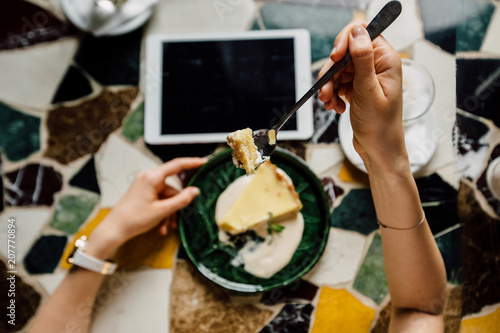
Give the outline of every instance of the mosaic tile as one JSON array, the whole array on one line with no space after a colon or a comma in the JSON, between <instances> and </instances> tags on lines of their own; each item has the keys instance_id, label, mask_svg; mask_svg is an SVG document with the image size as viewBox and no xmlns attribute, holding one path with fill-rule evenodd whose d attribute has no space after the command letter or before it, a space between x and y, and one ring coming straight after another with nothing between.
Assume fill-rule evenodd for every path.
<instances>
[{"instance_id":1,"label":"mosaic tile","mask_svg":"<svg viewBox=\"0 0 500 333\"><path fill-rule=\"evenodd\" d=\"M262 296L261 303L268 305L275 305L281 303L291 303L295 301L312 301L317 293L318 287L304 280L299 280L285 287L266 292Z\"/></svg>"},{"instance_id":2,"label":"mosaic tile","mask_svg":"<svg viewBox=\"0 0 500 333\"><path fill-rule=\"evenodd\" d=\"M368 175L362 171L360 170L349 161L346 159L338 176L342 182L351 183L362 183L368 185L369 183Z\"/></svg>"},{"instance_id":3,"label":"mosaic tile","mask_svg":"<svg viewBox=\"0 0 500 333\"><path fill-rule=\"evenodd\" d=\"M122 135L126 138L131 142L134 142L144 135L144 101L135 109L125 121L123 127L122 131Z\"/></svg>"},{"instance_id":4,"label":"mosaic tile","mask_svg":"<svg viewBox=\"0 0 500 333\"><path fill-rule=\"evenodd\" d=\"M163 270L144 270L132 272L119 272L106 279L98 294L94 308L96 313L91 329L94 332L168 332L169 316L168 312L170 297L170 291L172 276L172 270L161 269ZM145 320L145 312L148 318ZM145 292L145 288L150 292Z\"/></svg>"},{"instance_id":5,"label":"mosaic tile","mask_svg":"<svg viewBox=\"0 0 500 333\"><path fill-rule=\"evenodd\" d=\"M32 286L28 284L19 276L15 275L15 294L14 298L7 297L7 292L10 288L11 284L9 278L15 274L8 274L6 265L0 260L0 289L6 293L0 300L0 306L5 310L10 304L11 299L15 299L15 325L10 324L7 322L13 318L9 317L3 318L0 322L0 331L3 332L8 333L20 331L33 316L40 304L41 298L40 296ZM1 311L7 315L7 311Z\"/></svg>"},{"instance_id":6,"label":"mosaic tile","mask_svg":"<svg viewBox=\"0 0 500 333\"><path fill-rule=\"evenodd\" d=\"M4 190L2 172L2 158L0 153L0 211L1 213L4 209Z\"/></svg>"},{"instance_id":7,"label":"mosaic tile","mask_svg":"<svg viewBox=\"0 0 500 333\"><path fill-rule=\"evenodd\" d=\"M286 304L277 316L260 331L260 333L272 333L285 332L304 333L308 333L310 324L311 314L314 308L311 304Z\"/></svg>"},{"instance_id":8,"label":"mosaic tile","mask_svg":"<svg viewBox=\"0 0 500 333\"><path fill-rule=\"evenodd\" d=\"M243 31L248 29L253 21L255 15L256 5L253 0L242 0L234 1L218 0L214 1L194 0L188 2L181 0L172 0L170 1L159 1L155 10L155 14L151 19L148 25L148 34L157 33L180 33L213 32Z\"/></svg>"},{"instance_id":9,"label":"mosaic tile","mask_svg":"<svg viewBox=\"0 0 500 333\"><path fill-rule=\"evenodd\" d=\"M457 69L456 75L457 79L457 107L465 111L491 120L495 123L497 127L500 127L500 113L497 111L500 104L500 95L499 91L500 83L500 59L456 59Z\"/></svg>"},{"instance_id":10,"label":"mosaic tile","mask_svg":"<svg viewBox=\"0 0 500 333\"><path fill-rule=\"evenodd\" d=\"M51 213L49 209L38 208L22 209L15 209L9 208L0 215L0 220L2 222L0 229L0 244L7 244L8 229L7 220L11 218L15 219L16 232L15 247L17 261L22 262L25 256L32 245L34 240L37 239L41 231L48 221ZM8 255L7 246L0 246L0 254L7 259Z\"/></svg>"},{"instance_id":11,"label":"mosaic tile","mask_svg":"<svg viewBox=\"0 0 500 333\"><path fill-rule=\"evenodd\" d=\"M43 288L47 293L47 294L52 295L57 288L67 275L67 273L65 272L54 272L56 273L49 274L45 274L37 276L37 280Z\"/></svg>"},{"instance_id":12,"label":"mosaic tile","mask_svg":"<svg viewBox=\"0 0 500 333\"><path fill-rule=\"evenodd\" d=\"M61 197L56 207L53 219L50 224L51 227L69 234L74 234L85 221L92 211L94 207L99 200L99 196L93 193L81 193L77 195L65 195Z\"/></svg>"},{"instance_id":13,"label":"mosaic tile","mask_svg":"<svg viewBox=\"0 0 500 333\"><path fill-rule=\"evenodd\" d=\"M74 57L75 62L79 65L91 76L103 85L139 85L139 79L140 51L143 32L142 27L129 33L117 36L103 37L96 37L90 34L86 35L81 42L79 48Z\"/></svg>"},{"instance_id":14,"label":"mosaic tile","mask_svg":"<svg viewBox=\"0 0 500 333\"><path fill-rule=\"evenodd\" d=\"M375 310L366 306L344 289L334 289L327 287L322 287L315 316L314 325L310 333L345 332L360 333L368 332L375 315Z\"/></svg>"},{"instance_id":15,"label":"mosaic tile","mask_svg":"<svg viewBox=\"0 0 500 333\"><path fill-rule=\"evenodd\" d=\"M238 333L255 332L266 324L273 315L272 308L267 309L259 308L251 304L240 304L232 303L226 291L219 287L215 287L199 273L191 263L180 259L175 266L171 292L170 315L170 333L191 332L217 332L224 331Z\"/></svg>"},{"instance_id":16,"label":"mosaic tile","mask_svg":"<svg viewBox=\"0 0 500 333\"><path fill-rule=\"evenodd\" d=\"M41 164L28 164L14 171L5 174L8 181L5 185L7 190L6 202L10 206L27 206L40 205L51 206L54 201L54 195L62 189L62 175L52 167Z\"/></svg>"},{"instance_id":17,"label":"mosaic tile","mask_svg":"<svg viewBox=\"0 0 500 333\"><path fill-rule=\"evenodd\" d=\"M22 113L0 102L0 145L6 157L12 161L18 161L27 157L40 149L40 118Z\"/></svg>"},{"instance_id":18,"label":"mosaic tile","mask_svg":"<svg viewBox=\"0 0 500 333\"><path fill-rule=\"evenodd\" d=\"M465 183L461 182L458 194L458 210L462 227L462 274L463 278L462 291L462 315L470 314L479 312L486 305L495 304L500 302L500 268L498 264L500 260L500 255L498 249L498 244L500 244L500 220L494 219L485 212L477 200L474 189Z\"/></svg>"},{"instance_id":19,"label":"mosaic tile","mask_svg":"<svg viewBox=\"0 0 500 333\"><path fill-rule=\"evenodd\" d=\"M370 0L317 0L312 3L316 4L314 5L325 6L348 7L355 8L362 10L366 9L366 7ZM280 2L286 3L307 4L311 4L311 0L281 0ZM263 0L266 2L272 2L275 0Z\"/></svg>"},{"instance_id":20,"label":"mosaic tile","mask_svg":"<svg viewBox=\"0 0 500 333\"><path fill-rule=\"evenodd\" d=\"M324 172L334 166L338 163L344 160L344 155L340 146L336 145L308 145L306 152L306 160L310 168L318 175Z\"/></svg>"},{"instance_id":21,"label":"mosaic tile","mask_svg":"<svg viewBox=\"0 0 500 333\"><path fill-rule=\"evenodd\" d=\"M331 227L327 244L323 254L314 268L304 278L318 285L333 285L353 281L363 258L363 253L366 242L366 237L353 232L349 232Z\"/></svg>"},{"instance_id":22,"label":"mosaic tile","mask_svg":"<svg viewBox=\"0 0 500 333\"><path fill-rule=\"evenodd\" d=\"M99 152L96 157L99 173L99 184L102 195L101 206L106 207L113 207L126 192L135 177L138 173L152 169L156 167L158 163L131 146L127 142L115 135L111 135L106 144Z\"/></svg>"},{"instance_id":23,"label":"mosaic tile","mask_svg":"<svg viewBox=\"0 0 500 333\"><path fill-rule=\"evenodd\" d=\"M446 302L443 312L444 316L445 333L453 333L460 332L461 314L461 287L453 287L447 289ZM391 302L389 302L380 312L375 325L370 332L373 333L388 333L391 311Z\"/></svg>"},{"instance_id":24,"label":"mosaic tile","mask_svg":"<svg viewBox=\"0 0 500 333\"><path fill-rule=\"evenodd\" d=\"M129 111L130 106L132 102L138 94L138 88L125 88L116 92L106 89L98 96L75 106L61 106L56 108L49 112L47 119L48 139L48 147L45 152L45 156L56 160L62 164L67 164L77 159L82 156L96 152L111 132L120 127L123 119Z\"/></svg>"},{"instance_id":25,"label":"mosaic tile","mask_svg":"<svg viewBox=\"0 0 500 333\"><path fill-rule=\"evenodd\" d=\"M380 234L375 234L371 244L360 268L357 276L353 284L353 288L365 295L371 297L378 305L389 292L386 279L382 249L382 242Z\"/></svg>"},{"instance_id":26,"label":"mosaic tile","mask_svg":"<svg viewBox=\"0 0 500 333\"><path fill-rule=\"evenodd\" d=\"M350 9L306 5L300 4L291 5L287 4L276 4L266 3L261 8L261 13L266 29L291 29L300 28L309 30L311 37L311 52L312 62L329 56L336 36L342 29L346 25L351 21L353 15Z\"/></svg>"},{"instance_id":27,"label":"mosaic tile","mask_svg":"<svg viewBox=\"0 0 500 333\"><path fill-rule=\"evenodd\" d=\"M345 196L339 206L332 213L331 218L332 226L338 228L348 230L356 231L364 235L367 235L378 229L378 226L375 209L371 193L369 189L353 189Z\"/></svg>"},{"instance_id":28,"label":"mosaic tile","mask_svg":"<svg viewBox=\"0 0 500 333\"><path fill-rule=\"evenodd\" d=\"M474 318L470 318L462 320L461 331L463 333L468 333L491 332L497 332L500 325L500 306L494 311L486 315L480 317Z\"/></svg>"},{"instance_id":29,"label":"mosaic tile","mask_svg":"<svg viewBox=\"0 0 500 333\"><path fill-rule=\"evenodd\" d=\"M0 52L0 72L2 75L0 78L0 100L18 108L29 108L43 113L49 106L55 92L70 63L78 42L76 38L65 38L53 43L46 43L33 47L11 50L7 52Z\"/></svg>"},{"instance_id":30,"label":"mosaic tile","mask_svg":"<svg viewBox=\"0 0 500 333\"><path fill-rule=\"evenodd\" d=\"M50 12L29 2L23 1L9 1L4 4L2 12L0 14L0 20L3 24L0 28L0 50L12 49L26 47L43 42L53 41L73 33L74 32L69 23L61 21Z\"/></svg>"},{"instance_id":31,"label":"mosaic tile","mask_svg":"<svg viewBox=\"0 0 500 333\"><path fill-rule=\"evenodd\" d=\"M71 178L69 182L70 185L91 191L100 194L99 184L98 186L95 164L95 160L92 156L87 162L80 170L80 171Z\"/></svg>"},{"instance_id":32,"label":"mosaic tile","mask_svg":"<svg viewBox=\"0 0 500 333\"><path fill-rule=\"evenodd\" d=\"M397 20L391 24L390 28L384 31L383 35L397 51L403 50L414 44L417 41L423 39L423 26L420 17L418 17L417 0L400 0L403 9ZM387 2L386 0L371 0L368 6L366 18L367 22L371 21L380 10Z\"/></svg>"},{"instance_id":33,"label":"mosaic tile","mask_svg":"<svg viewBox=\"0 0 500 333\"><path fill-rule=\"evenodd\" d=\"M494 4L484 1L460 0L457 4L458 19L459 23L456 30L456 48L457 52L464 51L476 51L480 50L481 46L495 8Z\"/></svg>"},{"instance_id":34,"label":"mosaic tile","mask_svg":"<svg viewBox=\"0 0 500 333\"><path fill-rule=\"evenodd\" d=\"M444 261L445 265L447 278L450 283L458 284L462 284L461 261L461 228L456 228L437 237L435 239Z\"/></svg>"},{"instance_id":35,"label":"mosaic tile","mask_svg":"<svg viewBox=\"0 0 500 333\"><path fill-rule=\"evenodd\" d=\"M500 53L500 43L498 43L498 31L500 31L500 9L497 3L497 7L493 15L491 20L485 37L482 46L481 51L486 52L492 53L496 53L496 54Z\"/></svg>"},{"instance_id":36,"label":"mosaic tile","mask_svg":"<svg viewBox=\"0 0 500 333\"><path fill-rule=\"evenodd\" d=\"M456 43L456 27L458 23L457 0L442 0L438 2L431 0L419 0L421 19L422 17L425 39L429 41L450 53L455 53Z\"/></svg>"},{"instance_id":37,"label":"mosaic tile","mask_svg":"<svg viewBox=\"0 0 500 333\"><path fill-rule=\"evenodd\" d=\"M147 233L138 236L130 240L119 248L114 257L115 260L121 269L134 269L147 266L153 268L172 268L176 252L180 243L180 239L177 230L170 229L166 236L160 235L155 227Z\"/></svg>"},{"instance_id":38,"label":"mosaic tile","mask_svg":"<svg viewBox=\"0 0 500 333\"><path fill-rule=\"evenodd\" d=\"M63 260L60 261L60 265L62 269L68 269L72 267L66 261L74 247L76 240L82 236L86 235L88 239L92 232L107 215L111 209L101 209L92 220L85 224L84 227L74 234L72 241L68 243L64 251L62 256Z\"/></svg>"},{"instance_id":39,"label":"mosaic tile","mask_svg":"<svg viewBox=\"0 0 500 333\"><path fill-rule=\"evenodd\" d=\"M62 102L75 100L81 97L86 96L92 93L92 88L89 81L85 76L80 70L73 66L69 66L67 71L60 84L53 98L51 103L54 104Z\"/></svg>"},{"instance_id":40,"label":"mosaic tile","mask_svg":"<svg viewBox=\"0 0 500 333\"><path fill-rule=\"evenodd\" d=\"M171 145L151 145L147 144L146 147L155 155L165 162L177 157L203 157L213 154L218 147L218 144L193 144Z\"/></svg>"},{"instance_id":41,"label":"mosaic tile","mask_svg":"<svg viewBox=\"0 0 500 333\"><path fill-rule=\"evenodd\" d=\"M35 274L52 273L57 266L67 242L67 236L45 235L39 238L30 249L24 260L24 266L27 272L31 274Z\"/></svg>"},{"instance_id":42,"label":"mosaic tile","mask_svg":"<svg viewBox=\"0 0 500 333\"><path fill-rule=\"evenodd\" d=\"M327 194L330 206L332 209L336 200L336 199L344 193L344 190L340 187L335 184L334 180L330 177L324 177L320 179L322 183L326 194Z\"/></svg>"},{"instance_id":43,"label":"mosaic tile","mask_svg":"<svg viewBox=\"0 0 500 333\"><path fill-rule=\"evenodd\" d=\"M487 181L487 172L490 166L492 161L499 157L500 157L500 145L497 145L493 150L488 160L488 165L480 177L477 182L477 187L484 197L489 205L491 206L498 216L500 216L500 199L494 196L491 190Z\"/></svg>"},{"instance_id":44,"label":"mosaic tile","mask_svg":"<svg viewBox=\"0 0 500 333\"><path fill-rule=\"evenodd\" d=\"M457 157L457 161L460 170L464 177L470 180L474 180L479 177L484 168L484 164L483 161L486 161L488 156L489 144L491 132L488 126L478 119L473 118L463 114L457 113L458 142L457 143L458 152Z\"/></svg>"},{"instance_id":45,"label":"mosaic tile","mask_svg":"<svg viewBox=\"0 0 500 333\"><path fill-rule=\"evenodd\" d=\"M419 193L421 202L429 225L433 234L438 233L459 223L457 212L457 192L452 186L447 183L437 174L432 174L430 176L416 179L416 183Z\"/></svg>"}]
</instances>

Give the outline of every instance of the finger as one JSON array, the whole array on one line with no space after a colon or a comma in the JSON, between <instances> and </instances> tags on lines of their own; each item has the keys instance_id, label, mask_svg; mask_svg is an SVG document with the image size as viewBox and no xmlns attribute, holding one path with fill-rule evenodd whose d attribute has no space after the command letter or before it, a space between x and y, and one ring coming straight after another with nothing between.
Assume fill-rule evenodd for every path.
<instances>
[{"instance_id":1,"label":"finger","mask_svg":"<svg viewBox=\"0 0 500 333\"><path fill-rule=\"evenodd\" d=\"M150 170L153 181L157 184L164 183L166 178L171 175L176 174L185 169L191 169L199 167L207 162L207 158L191 157L189 158L176 158L168 162L167 162L152 170Z\"/></svg>"},{"instance_id":2,"label":"finger","mask_svg":"<svg viewBox=\"0 0 500 333\"><path fill-rule=\"evenodd\" d=\"M332 79L328 81L319 89L318 99L323 102L326 102L330 100L333 94L333 81ZM318 80L330 69L333 64L333 62L329 59L327 59L327 60L320 71L318 75Z\"/></svg>"},{"instance_id":3,"label":"finger","mask_svg":"<svg viewBox=\"0 0 500 333\"><path fill-rule=\"evenodd\" d=\"M327 110L331 110L333 109L338 113L340 114L344 112L346 107L345 103L339 96L335 94L332 98L331 100L326 103L325 102L325 107Z\"/></svg>"},{"instance_id":4,"label":"finger","mask_svg":"<svg viewBox=\"0 0 500 333\"><path fill-rule=\"evenodd\" d=\"M366 21L360 19L356 19L356 20L345 27L337 36L334 43L334 47L331 53L330 57L333 62L337 62L341 60L344 56L349 46L349 36L351 31L354 26L359 25L366 27L367 25Z\"/></svg>"},{"instance_id":5,"label":"finger","mask_svg":"<svg viewBox=\"0 0 500 333\"><path fill-rule=\"evenodd\" d=\"M161 235L165 236L167 234L168 230L168 224L169 218L167 218L160 223L158 227L158 233Z\"/></svg>"},{"instance_id":6,"label":"finger","mask_svg":"<svg viewBox=\"0 0 500 333\"><path fill-rule=\"evenodd\" d=\"M195 197L200 193L199 189L195 187L187 187L180 192L176 195L170 198L161 200L156 202L155 204L158 210L158 214L162 216L167 216L173 214L180 209L185 207L190 204Z\"/></svg>"},{"instance_id":7,"label":"finger","mask_svg":"<svg viewBox=\"0 0 500 333\"><path fill-rule=\"evenodd\" d=\"M355 25L352 29L349 38L349 47L355 71L354 76L354 86L361 94L372 94L378 85L378 81L376 76L374 62L374 51L371 40L368 33L365 28L360 25Z\"/></svg>"},{"instance_id":8,"label":"finger","mask_svg":"<svg viewBox=\"0 0 500 333\"><path fill-rule=\"evenodd\" d=\"M165 188L160 192L160 198L169 198L179 193L179 190L178 190L167 184L165 184Z\"/></svg>"}]
</instances>

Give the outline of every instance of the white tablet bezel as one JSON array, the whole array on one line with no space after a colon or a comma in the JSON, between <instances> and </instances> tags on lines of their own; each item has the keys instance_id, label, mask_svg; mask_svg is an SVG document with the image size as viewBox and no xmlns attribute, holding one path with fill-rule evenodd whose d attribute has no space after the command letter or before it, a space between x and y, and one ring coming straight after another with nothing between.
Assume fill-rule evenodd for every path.
<instances>
[{"instance_id":1,"label":"white tablet bezel","mask_svg":"<svg viewBox=\"0 0 500 333\"><path fill-rule=\"evenodd\" d=\"M301 97L311 88L311 64L310 35L307 30L299 29L281 30L249 31L234 33L175 34L149 35L146 41L146 61L144 70L145 80L145 106L144 137L147 144L168 144L225 142L228 133L209 133L161 134L162 78L162 61L163 43L170 41L207 41L266 39L294 38L294 44L296 99ZM300 109L297 113L297 130L283 130L279 132L278 140L302 140L309 139L313 133L313 103L310 99Z\"/></svg>"}]
</instances>

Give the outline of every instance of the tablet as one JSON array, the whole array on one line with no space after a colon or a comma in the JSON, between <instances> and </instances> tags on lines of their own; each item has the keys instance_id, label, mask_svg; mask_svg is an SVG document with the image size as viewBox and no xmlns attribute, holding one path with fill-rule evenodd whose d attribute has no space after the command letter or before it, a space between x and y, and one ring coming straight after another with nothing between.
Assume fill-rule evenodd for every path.
<instances>
[{"instance_id":1,"label":"tablet","mask_svg":"<svg viewBox=\"0 0 500 333\"><path fill-rule=\"evenodd\" d=\"M248 127L253 130L271 128L278 120L311 86L311 67L310 38L308 30L274 30L272 31L249 31L236 33L149 35L146 42L145 89L145 141L150 144L167 144L225 142L228 133ZM305 139L311 138L313 131L313 119L312 102L310 99L285 125L279 133L278 140Z\"/></svg>"}]
</instances>

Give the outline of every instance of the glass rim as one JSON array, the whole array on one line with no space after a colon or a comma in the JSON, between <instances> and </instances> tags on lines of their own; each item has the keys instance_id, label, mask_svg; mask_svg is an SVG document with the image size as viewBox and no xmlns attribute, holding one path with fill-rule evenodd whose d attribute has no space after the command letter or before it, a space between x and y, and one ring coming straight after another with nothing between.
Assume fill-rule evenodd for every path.
<instances>
[{"instance_id":1,"label":"glass rim","mask_svg":"<svg viewBox=\"0 0 500 333\"><path fill-rule=\"evenodd\" d=\"M429 84L430 88L431 95L429 99L428 104L415 116L407 118L402 117L403 122L406 122L418 119L427 113L431 108L435 100L436 88L434 80L430 72L427 68L417 61L412 59L404 58L402 61L402 67L405 66L416 68L427 80L426 84ZM404 102L403 105L404 107ZM404 116L404 111L403 114Z\"/></svg>"}]
</instances>

